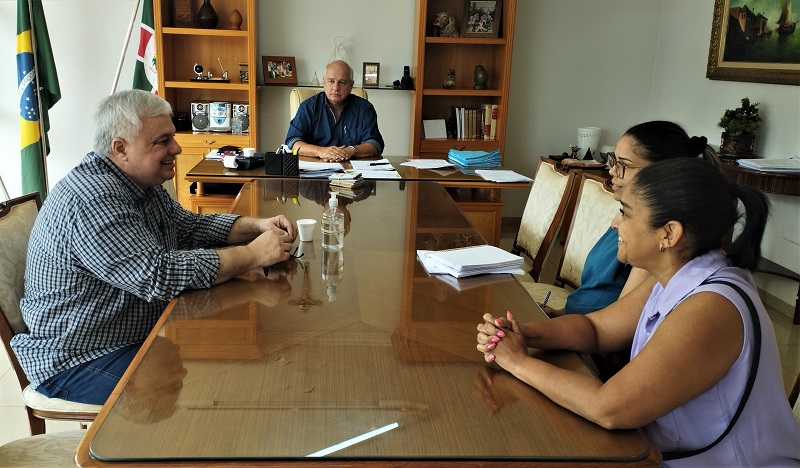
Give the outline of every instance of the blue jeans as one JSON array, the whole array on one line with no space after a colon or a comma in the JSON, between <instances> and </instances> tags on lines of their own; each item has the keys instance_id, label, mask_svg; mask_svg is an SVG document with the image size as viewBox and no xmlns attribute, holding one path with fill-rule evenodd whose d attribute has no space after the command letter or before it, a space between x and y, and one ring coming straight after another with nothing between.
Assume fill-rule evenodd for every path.
<instances>
[{"instance_id":1,"label":"blue jeans","mask_svg":"<svg viewBox=\"0 0 800 468\"><path fill-rule=\"evenodd\" d=\"M103 405L138 351L143 343L136 343L122 348L89 362L75 366L51 377L38 386L36 390L46 396L76 402Z\"/></svg>"}]
</instances>

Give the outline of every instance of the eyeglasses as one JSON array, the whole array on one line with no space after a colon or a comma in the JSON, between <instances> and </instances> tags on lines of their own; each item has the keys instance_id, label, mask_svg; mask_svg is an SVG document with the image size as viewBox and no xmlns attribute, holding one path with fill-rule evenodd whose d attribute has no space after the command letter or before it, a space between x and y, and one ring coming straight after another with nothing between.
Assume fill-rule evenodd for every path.
<instances>
[{"instance_id":1,"label":"eyeglasses","mask_svg":"<svg viewBox=\"0 0 800 468\"><path fill-rule=\"evenodd\" d=\"M620 179L624 179L626 169L630 168L635 169L641 168L641 166L633 166L627 165L619 161L616 156L614 152L608 152L607 155L606 167L610 170L612 168L616 168Z\"/></svg>"}]
</instances>

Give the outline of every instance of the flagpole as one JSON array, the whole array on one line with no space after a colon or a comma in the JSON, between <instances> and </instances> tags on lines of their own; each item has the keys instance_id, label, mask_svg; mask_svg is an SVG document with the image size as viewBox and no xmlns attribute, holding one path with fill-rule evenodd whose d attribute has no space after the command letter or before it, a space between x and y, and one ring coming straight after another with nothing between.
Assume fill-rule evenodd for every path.
<instances>
[{"instance_id":1,"label":"flagpole","mask_svg":"<svg viewBox=\"0 0 800 468\"><path fill-rule=\"evenodd\" d=\"M34 76L37 102L39 113L38 123L40 134L39 143L41 147L43 173L45 185L45 190L49 192L49 182L47 166L47 154L46 135L44 125L44 120L42 112L41 89L39 82L39 73L36 34L35 33L33 13L31 4L31 0L26 0L28 11L30 27L31 44L34 66Z\"/></svg>"},{"instance_id":2,"label":"flagpole","mask_svg":"<svg viewBox=\"0 0 800 468\"><path fill-rule=\"evenodd\" d=\"M122 50L118 65L112 86L110 94L113 94L116 90L124 61L126 52L129 44L130 39L141 0L136 0L135 6L130 20Z\"/></svg>"}]
</instances>

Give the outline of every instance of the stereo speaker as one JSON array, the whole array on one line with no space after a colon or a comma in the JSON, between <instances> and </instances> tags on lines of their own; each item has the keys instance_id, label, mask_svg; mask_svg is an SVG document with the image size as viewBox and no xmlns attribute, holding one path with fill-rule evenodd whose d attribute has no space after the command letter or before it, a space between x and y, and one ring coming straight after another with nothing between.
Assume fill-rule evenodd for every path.
<instances>
[{"instance_id":1,"label":"stereo speaker","mask_svg":"<svg viewBox=\"0 0 800 468\"><path fill-rule=\"evenodd\" d=\"M242 122L242 132L249 132L249 104L235 103L233 105L233 120Z\"/></svg>"},{"instance_id":2,"label":"stereo speaker","mask_svg":"<svg viewBox=\"0 0 800 468\"><path fill-rule=\"evenodd\" d=\"M209 118L210 112L210 103L206 102L192 102L191 107L191 115L192 131L208 131L210 122Z\"/></svg>"}]
</instances>

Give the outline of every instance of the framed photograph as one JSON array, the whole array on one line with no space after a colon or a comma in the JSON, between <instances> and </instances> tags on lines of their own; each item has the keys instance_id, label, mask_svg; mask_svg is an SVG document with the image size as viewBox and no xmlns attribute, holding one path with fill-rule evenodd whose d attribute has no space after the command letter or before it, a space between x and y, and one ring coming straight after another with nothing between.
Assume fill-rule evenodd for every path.
<instances>
[{"instance_id":1,"label":"framed photograph","mask_svg":"<svg viewBox=\"0 0 800 468\"><path fill-rule=\"evenodd\" d=\"M795 31L797 18L793 17L792 10L800 13L800 0L765 0L758 4L758 11L752 11L745 0L715 0L708 63L706 75L708 79L794 85L800 85L800 31Z\"/></svg>"},{"instance_id":2,"label":"framed photograph","mask_svg":"<svg viewBox=\"0 0 800 468\"><path fill-rule=\"evenodd\" d=\"M262 56L262 64L265 83L286 84L298 84L295 58L290 56Z\"/></svg>"},{"instance_id":3,"label":"framed photograph","mask_svg":"<svg viewBox=\"0 0 800 468\"><path fill-rule=\"evenodd\" d=\"M363 67L362 86L365 88L375 88L379 87L380 63L372 62L363 62Z\"/></svg>"},{"instance_id":4,"label":"framed photograph","mask_svg":"<svg viewBox=\"0 0 800 468\"><path fill-rule=\"evenodd\" d=\"M502 9L502 0L465 0L465 8L464 6L465 17L463 23L461 37L474 37L497 38L499 33Z\"/></svg>"}]
</instances>

